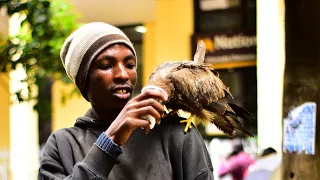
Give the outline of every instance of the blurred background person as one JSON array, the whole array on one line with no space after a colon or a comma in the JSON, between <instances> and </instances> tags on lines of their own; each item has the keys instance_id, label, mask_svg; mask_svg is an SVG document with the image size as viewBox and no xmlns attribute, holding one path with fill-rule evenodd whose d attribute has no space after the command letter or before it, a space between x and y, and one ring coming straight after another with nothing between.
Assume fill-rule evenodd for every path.
<instances>
[{"instance_id":1,"label":"blurred background person","mask_svg":"<svg viewBox=\"0 0 320 180\"><path fill-rule=\"evenodd\" d=\"M246 177L245 180L267 180L271 179L273 172L274 172L280 167L281 163L281 155L278 153L277 153L275 149L271 147L267 147L269 148L264 149L259 158L257 159L256 159L255 163L251 165L248 169L248 172Z\"/></svg>"},{"instance_id":2,"label":"blurred background person","mask_svg":"<svg viewBox=\"0 0 320 180\"><path fill-rule=\"evenodd\" d=\"M246 172L249 166L254 163L254 158L244 151L243 145L241 139L234 139L232 142L232 151L227 157L221 164L219 168L218 173L219 177L221 178L227 175L231 175L233 180L243 180L246 174Z\"/></svg>"}]
</instances>

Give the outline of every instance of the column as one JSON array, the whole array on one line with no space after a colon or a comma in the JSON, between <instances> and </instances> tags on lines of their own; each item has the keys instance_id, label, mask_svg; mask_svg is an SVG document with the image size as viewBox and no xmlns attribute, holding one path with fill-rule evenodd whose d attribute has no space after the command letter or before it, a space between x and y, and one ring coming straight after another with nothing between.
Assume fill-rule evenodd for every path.
<instances>
[{"instance_id":1,"label":"column","mask_svg":"<svg viewBox=\"0 0 320 180\"><path fill-rule=\"evenodd\" d=\"M20 67L10 73L10 91L12 95L11 97L10 116L10 161L12 176L12 180L31 179L37 179L37 172L39 165L39 155L38 132L38 116L33 107L35 103L34 101L27 102L23 102L19 103L14 93L19 89L23 89L22 91L25 96L27 96L27 83L22 83L18 80L24 79L26 75L21 65ZM37 88L33 88L33 92L37 92Z\"/></svg>"},{"instance_id":2,"label":"column","mask_svg":"<svg viewBox=\"0 0 320 180\"><path fill-rule=\"evenodd\" d=\"M38 131L38 116L33 107L36 101L23 102L19 103L16 96L13 94L18 90L22 90L22 95L28 97L28 86L25 82L23 83L20 81L26 78L26 74L21 64L18 64L15 70L12 70L9 75L10 78L9 83L11 97L10 98L10 171L12 176L11 180L32 179L36 179L39 165L39 154ZM11 17L9 22L10 26L9 33L10 35L14 35L19 32L21 19L19 19L19 15L16 14ZM33 96L37 95L37 87L32 87Z\"/></svg>"},{"instance_id":3,"label":"column","mask_svg":"<svg viewBox=\"0 0 320 180\"><path fill-rule=\"evenodd\" d=\"M282 142L282 122L283 90L284 69L285 61L285 29L284 13L285 9L283 0L257 0L257 68L258 110L258 147L262 149L266 148L270 146L274 148L280 153L282 150L281 146Z\"/></svg>"}]
</instances>

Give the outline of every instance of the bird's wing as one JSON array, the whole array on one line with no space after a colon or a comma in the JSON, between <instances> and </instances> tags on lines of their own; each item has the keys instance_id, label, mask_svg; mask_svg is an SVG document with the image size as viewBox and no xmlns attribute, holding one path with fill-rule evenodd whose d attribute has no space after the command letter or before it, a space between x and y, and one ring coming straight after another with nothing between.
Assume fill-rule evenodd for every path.
<instances>
[{"instance_id":1,"label":"bird's wing","mask_svg":"<svg viewBox=\"0 0 320 180\"><path fill-rule=\"evenodd\" d=\"M219 73L211 66L209 67L208 67L213 74L214 74L215 78L215 79L219 79L217 81L219 82L219 86L223 89L226 97L231 97L233 100L234 98L231 93L229 89L230 88L224 85L224 84L219 77Z\"/></svg>"},{"instance_id":2,"label":"bird's wing","mask_svg":"<svg viewBox=\"0 0 320 180\"><path fill-rule=\"evenodd\" d=\"M217 101L218 99L223 98L228 94L231 94L228 89L223 83L218 76L213 73L210 65L204 64L200 65L192 62L190 63L181 63L177 70L173 72L171 77L172 81L178 89L181 89L182 91L201 103L201 104L205 104Z\"/></svg>"},{"instance_id":3,"label":"bird's wing","mask_svg":"<svg viewBox=\"0 0 320 180\"><path fill-rule=\"evenodd\" d=\"M206 46L204 42L201 40L200 40L197 45L197 47L194 57L194 62L199 63L204 63L206 50Z\"/></svg>"}]
</instances>

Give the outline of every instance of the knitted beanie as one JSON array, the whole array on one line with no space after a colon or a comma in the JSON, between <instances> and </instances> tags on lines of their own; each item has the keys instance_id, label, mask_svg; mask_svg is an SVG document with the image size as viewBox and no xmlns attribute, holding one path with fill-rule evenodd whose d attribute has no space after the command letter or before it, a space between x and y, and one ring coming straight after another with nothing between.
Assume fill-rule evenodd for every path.
<instances>
[{"instance_id":1,"label":"knitted beanie","mask_svg":"<svg viewBox=\"0 0 320 180\"><path fill-rule=\"evenodd\" d=\"M89 101L85 92L84 93L86 80L90 66L92 62L103 50L112 45L118 43L122 43L126 45L130 48L136 58L136 53L134 49L133 45L126 35L119 29L111 25L101 22L92 22L94 23L89 23L82 26L71 34L65 41L60 52L60 56L64 67L69 78L75 83L84 98Z\"/></svg>"}]
</instances>

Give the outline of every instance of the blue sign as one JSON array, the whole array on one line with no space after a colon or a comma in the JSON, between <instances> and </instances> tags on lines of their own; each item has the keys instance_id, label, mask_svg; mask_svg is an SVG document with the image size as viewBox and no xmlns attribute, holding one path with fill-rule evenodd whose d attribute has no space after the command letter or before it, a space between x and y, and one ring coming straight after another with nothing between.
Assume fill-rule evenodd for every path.
<instances>
[{"instance_id":1,"label":"blue sign","mask_svg":"<svg viewBox=\"0 0 320 180\"><path fill-rule=\"evenodd\" d=\"M315 136L316 128L315 130L316 124L316 103L312 102L306 102L290 111L287 118L284 119L283 151L292 153L293 152L302 153L304 150L306 154L315 155Z\"/></svg>"}]
</instances>

